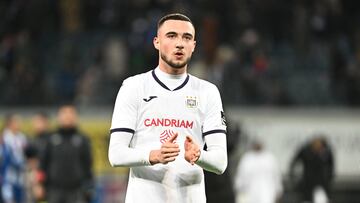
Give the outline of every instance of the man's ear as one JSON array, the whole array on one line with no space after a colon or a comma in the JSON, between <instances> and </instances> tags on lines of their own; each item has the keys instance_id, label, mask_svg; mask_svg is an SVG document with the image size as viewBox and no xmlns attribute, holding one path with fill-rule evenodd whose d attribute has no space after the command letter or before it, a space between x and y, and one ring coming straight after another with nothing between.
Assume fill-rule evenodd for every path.
<instances>
[{"instance_id":1,"label":"man's ear","mask_svg":"<svg viewBox=\"0 0 360 203\"><path fill-rule=\"evenodd\" d=\"M158 50L159 50L159 41L158 37L155 36L153 40L154 47Z\"/></svg>"},{"instance_id":2,"label":"man's ear","mask_svg":"<svg viewBox=\"0 0 360 203\"><path fill-rule=\"evenodd\" d=\"M196 41L194 41L194 44L192 52L194 52L196 45Z\"/></svg>"}]
</instances>

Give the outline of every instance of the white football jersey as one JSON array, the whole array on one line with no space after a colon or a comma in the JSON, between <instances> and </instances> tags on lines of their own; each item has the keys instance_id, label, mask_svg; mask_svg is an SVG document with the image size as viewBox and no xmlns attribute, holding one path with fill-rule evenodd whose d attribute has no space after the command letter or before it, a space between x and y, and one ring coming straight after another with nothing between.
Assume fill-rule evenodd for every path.
<instances>
[{"instance_id":1,"label":"white football jersey","mask_svg":"<svg viewBox=\"0 0 360 203\"><path fill-rule=\"evenodd\" d=\"M171 137L174 133L179 133L176 142L180 147L180 154L175 161L167 164L160 164L141 166L134 166L130 168L130 174L126 197L126 202L197 202L206 202L203 169L196 165L192 165L184 159L184 148L183 144L187 135L192 136L195 141L200 147L204 146L204 136L214 133L226 133L226 125L220 95L216 86L206 81L200 79L191 75L184 77L182 84L176 88L172 90L162 82L156 74L159 68L156 69L142 74L136 75L125 80L120 89L116 100L111 127L111 132L126 132L133 133L133 137L130 144L131 148L147 150L159 149L164 142Z\"/></svg>"}]
</instances>

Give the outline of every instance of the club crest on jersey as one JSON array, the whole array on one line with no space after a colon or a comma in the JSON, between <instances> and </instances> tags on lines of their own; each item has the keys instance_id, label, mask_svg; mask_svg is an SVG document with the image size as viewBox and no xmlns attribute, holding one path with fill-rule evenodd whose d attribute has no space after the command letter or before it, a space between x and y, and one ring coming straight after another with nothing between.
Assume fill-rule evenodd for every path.
<instances>
[{"instance_id":1,"label":"club crest on jersey","mask_svg":"<svg viewBox=\"0 0 360 203\"><path fill-rule=\"evenodd\" d=\"M197 98L192 96L187 96L186 99L186 104L187 108L196 108L198 103L197 100Z\"/></svg>"},{"instance_id":2,"label":"club crest on jersey","mask_svg":"<svg viewBox=\"0 0 360 203\"><path fill-rule=\"evenodd\" d=\"M160 134L160 142L163 144L164 143L172 137L175 133L171 130L167 129L169 130L166 130Z\"/></svg>"}]
</instances>

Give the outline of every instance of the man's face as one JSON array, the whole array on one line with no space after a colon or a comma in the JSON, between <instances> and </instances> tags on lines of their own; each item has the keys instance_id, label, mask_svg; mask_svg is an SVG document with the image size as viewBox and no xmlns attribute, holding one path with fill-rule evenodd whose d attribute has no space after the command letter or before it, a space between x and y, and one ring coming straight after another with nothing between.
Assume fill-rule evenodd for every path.
<instances>
[{"instance_id":1,"label":"man's face","mask_svg":"<svg viewBox=\"0 0 360 203\"><path fill-rule=\"evenodd\" d=\"M61 107L58 112L58 118L59 126L66 128L75 127L77 123L77 112L75 108L71 106L63 106L65 107Z\"/></svg>"},{"instance_id":2,"label":"man's face","mask_svg":"<svg viewBox=\"0 0 360 203\"><path fill-rule=\"evenodd\" d=\"M20 129L22 124L22 120L18 115L14 115L11 119L10 123L9 121L9 126L8 126L11 131L16 132L20 131Z\"/></svg>"},{"instance_id":3,"label":"man's face","mask_svg":"<svg viewBox=\"0 0 360 203\"><path fill-rule=\"evenodd\" d=\"M40 133L45 131L49 128L48 127L49 124L47 119L39 115L35 115L32 120L32 123L34 130L36 133Z\"/></svg>"},{"instance_id":4,"label":"man's face","mask_svg":"<svg viewBox=\"0 0 360 203\"><path fill-rule=\"evenodd\" d=\"M319 153L323 152L323 151L325 148L324 144L322 140L317 138L318 139L316 139L312 141L312 145L310 146L312 146L312 150L317 153Z\"/></svg>"},{"instance_id":5,"label":"man's face","mask_svg":"<svg viewBox=\"0 0 360 203\"><path fill-rule=\"evenodd\" d=\"M195 48L196 41L195 40L195 31L193 26L190 22L186 21L176 20L166 20L161 26L158 31L157 35L154 39L154 44L155 48L159 50L160 58L160 62L167 67L178 69L185 68L191 58L193 52Z\"/></svg>"}]
</instances>

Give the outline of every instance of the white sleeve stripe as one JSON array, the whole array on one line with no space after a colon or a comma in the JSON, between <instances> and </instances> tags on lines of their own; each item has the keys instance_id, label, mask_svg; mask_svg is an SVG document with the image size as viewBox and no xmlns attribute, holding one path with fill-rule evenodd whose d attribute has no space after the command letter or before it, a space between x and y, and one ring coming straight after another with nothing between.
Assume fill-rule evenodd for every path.
<instances>
[{"instance_id":1,"label":"white sleeve stripe","mask_svg":"<svg viewBox=\"0 0 360 203\"><path fill-rule=\"evenodd\" d=\"M115 128L110 130L110 134L114 133L115 132L124 132L133 133L131 134L135 133L135 130L128 128Z\"/></svg>"},{"instance_id":2,"label":"white sleeve stripe","mask_svg":"<svg viewBox=\"0 0 360 203\"><path fill-rule=\"evenodd\" d=\"M211 134L218 133L222 133L226 134L226 130L217 129L215 130L211 130L203 133L202 135L205 136Z\"/></svg>"}]
</instances>

